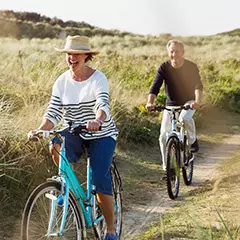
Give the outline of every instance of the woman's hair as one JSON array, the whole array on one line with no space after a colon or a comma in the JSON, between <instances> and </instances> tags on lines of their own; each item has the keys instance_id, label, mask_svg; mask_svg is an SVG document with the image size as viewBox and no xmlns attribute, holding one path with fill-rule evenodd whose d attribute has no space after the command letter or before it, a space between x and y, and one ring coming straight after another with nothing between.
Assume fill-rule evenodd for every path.
<instances>
[{"instance_id":1,"label":"woman's hair","mask_svg":"<svg viewBox=\"0 0 240 240\"><path fill-rule=\"evenodd\" d=\"M93 54L89 53L90 54L86 54L88 55L86 59L85 58L85 62L91 61L93 58Z\"/></svg>"},{"instance_id":2,"label":"woman's hair","mask_svg":"<svg viewBox=\"0 0 240 240\"><path fill-rule=\"evenodd\" d=\"M184 46L183 42L180 41L176 39L173 39L169 41L166 46L166 47L168 51L169 46L172 44L179 44L183 49L184 51Z\"/></svg>"}]
</instances>

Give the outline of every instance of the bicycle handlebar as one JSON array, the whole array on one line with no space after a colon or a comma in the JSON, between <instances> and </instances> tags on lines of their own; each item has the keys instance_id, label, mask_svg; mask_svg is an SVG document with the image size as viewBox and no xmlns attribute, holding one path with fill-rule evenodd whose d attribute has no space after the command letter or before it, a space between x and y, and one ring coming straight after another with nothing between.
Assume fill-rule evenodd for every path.
<instances>
[{"instance_id":1,"label":"bicycle handlebar","mask_svg":"<svg viewBox=\"0 0 240 240\"><path fill-rule=\"evenodd\" d=\"M80 125L82 124L76 125L78 124L74 124L71 122L69 122L69 127L66 127L62 129L58 130L39 130L35 133L30 136L29 135L29 140L35 141L40 139L41 138L49 138L51 136L55 136L60 135L63 131L68 130L70 131L70 133L77 135L83 132L83 130L87 130L87 129L86 125ZM101 130L101 126L100 125L99 130Z\"/></svg>"},{"instance_id":2,"label":"bicycle handlebar","mask_svg":"<svg viewBox=\"0 0 240 240\"><path fill-rule=\"evenodd\" d=\"M179 111L184 109L185 110L193 109L189 106L191 105L182 105L178 107L173 107L169 108L165 106L160 106L156 105L151 111L160 111L165 110L174 112Z\"/></svg>"},{"instance_id":3,"label":"bicycle handlebar","mask_svg":"<svg viewBox=\"0 0 240 240\"><path fill-rule=\"evenodd\" d=\"M59 134L65 130L69 128L64 128L66 129L56 130L37 130L36 132L29 136L29 140L34 141L36 141L43 138L49 138L51 136L55 136Z\"/></svg>"}]
</instances>

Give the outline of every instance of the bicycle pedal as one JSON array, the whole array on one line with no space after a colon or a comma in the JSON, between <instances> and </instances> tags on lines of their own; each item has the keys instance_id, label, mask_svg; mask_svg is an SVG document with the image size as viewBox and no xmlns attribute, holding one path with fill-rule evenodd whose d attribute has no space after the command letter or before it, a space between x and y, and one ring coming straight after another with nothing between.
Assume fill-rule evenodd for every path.
<instances>
[{"instance_id":1,"label":"bicycle pedal","mask_svg":"<svg viewBox=\"0 0 240 240\"><path fill-rule=\"evenodd\" d=\"M61 206L65 205L64 204L64 199L61 193L57 198L57 200L56 200L58 205Z\"/></svg>"},{"instance_id":2,"label":"bicycle pedal","mask_svg":"<svg viewBox=\"0 0 240 240\"><path fill-rule=\"evenodd\" d=\"M193 154L192 156L188 161L188 163L191 163L195 158Z\"/></svg>"}]
</instances>

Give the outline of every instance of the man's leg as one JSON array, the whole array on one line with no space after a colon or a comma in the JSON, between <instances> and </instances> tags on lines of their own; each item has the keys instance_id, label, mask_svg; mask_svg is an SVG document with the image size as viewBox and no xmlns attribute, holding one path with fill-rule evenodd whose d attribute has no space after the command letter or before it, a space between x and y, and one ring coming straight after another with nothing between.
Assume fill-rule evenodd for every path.
<instances>
[{"instance_id":1,"label":"man's leg","mask_svg":"<svg viewBox=\"0 0 240 240\"><path fill-rule=\"evenodd\" d=\"M171 131L171 120L169 112L166 110L164 110L163 113L161 126L159 140L160 149L162 158L162 167L165 172L166 170L166 133L169 131Z\"/></svg>"},{"instance_id":2,"label":"man's leg","mask_svg":"<svg viewBox=\"0 0 240 240\"><path fill-rule=\"evenodd\" d=\"M190 109L188 110L182 110L180 115L179 117L179 121L183 121L184 122L185 128L187 132L187 136L189 144L190 145L194 144L197 140L196 139L196 130L195 123L193 117L194 114L196 110ZM190 101L185 104L186 105L191 103L191 101Z\"/></svg>"}]
</instances>

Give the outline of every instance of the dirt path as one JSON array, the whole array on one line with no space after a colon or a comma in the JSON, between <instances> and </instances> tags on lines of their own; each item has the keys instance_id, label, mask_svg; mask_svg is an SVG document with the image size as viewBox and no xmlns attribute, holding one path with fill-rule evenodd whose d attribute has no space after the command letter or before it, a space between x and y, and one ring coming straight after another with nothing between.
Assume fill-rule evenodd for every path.
<instances>
[{"instance_id":1,"label":"dirt path","mask_svg":"<svg viewBox=\"0 0 240 240\"><path fill-rule=\"evenodd\" d=\"M217 170L218 166L222 164L224 160L226 160L232 156L239 149L240 137L240 133L236 133L236 134L224 139L221 144L217 145L216 147L210 148L209 147L200 149L202 153L201 157L197 156L194 167L193 185L186 187L182 185L180 187L180 191L178 199L175 201L169 199L167 193L165 186L161 188L157 188L151 199L149 201L145 206L132 204L127 208L131 210L129 210L123 214L123 227L122 240L130 240L139 234L155 220L159 220L166 209L172 208L176 205L181 201L184 201L184 192L188 191L192 191L197 188L206 181L210 181L215 178L218 174ZM15 225L16 232L15 230L12 238L3 237L4 240L16 240L20 239L19 232L20 226L20 222ZM5 235L1 235L1 229L0 228L0 237Z\"/></svg>"},{"instance_id":2,"label":"dirt path","mask_svg":"<svg viewBox=\"0 0 240 240\"><path fill-rule=\"evenodd\" d=\"M230 137L224 139L221 144L211 149L202 149L203 155L197 158L195 162L194 171L193 184L186 188L180 185L180 191L178 199L175 201L170 200L167 195L166 187L157 189L151 201L145 206L139 206L132 204L130 211L124 213L123 229L122 240L130 240L141 232L155 220L160 219L165 210L173 207L176 205L183 194L183 191L190 191L195 189L201 184L206 181L210 181L214 179L217 175L217 170L218 166L222 164L224 160L229 158L239 149L240 137L240 133L236 133Z\"/></svg>"}]
</instances>

